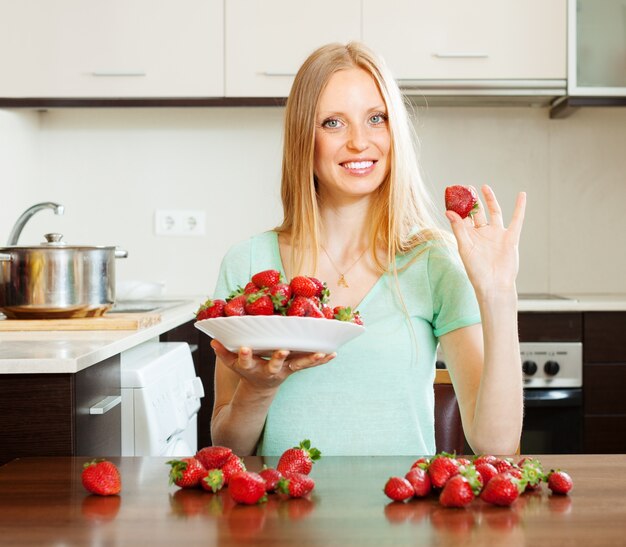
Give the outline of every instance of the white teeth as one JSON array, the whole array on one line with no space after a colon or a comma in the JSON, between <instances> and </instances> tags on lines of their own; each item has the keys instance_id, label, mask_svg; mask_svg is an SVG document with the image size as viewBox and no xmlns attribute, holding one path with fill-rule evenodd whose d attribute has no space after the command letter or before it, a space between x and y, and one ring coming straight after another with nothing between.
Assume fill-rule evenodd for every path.
<instances>
[{"instance_id":1,"label":"white teeth","mask_svg":"<svg viewBox=\"0 0 626 547\"><path fill-rule=\"evenodd\" d=\"M343 164L344 167L348 169L364 169L368 168L372 166L374 162L372 161L363 161L359 162L348 162Z\"/></svg>"}]
</instances>

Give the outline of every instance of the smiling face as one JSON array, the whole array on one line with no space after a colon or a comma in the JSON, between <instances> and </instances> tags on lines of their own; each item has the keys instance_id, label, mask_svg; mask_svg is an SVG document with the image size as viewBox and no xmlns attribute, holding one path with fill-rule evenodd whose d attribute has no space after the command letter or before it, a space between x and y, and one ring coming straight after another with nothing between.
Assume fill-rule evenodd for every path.
<instances>
[{"instance_id":1,"label":"smiling face","mask_svg":"<svg viewBox=\"0 0 626 547\"><path fill-rule=\"evenodd\" d=\"M320 194L325 197L360 197L370 194L381 185L389 171L389 155L391 143L385 103L373 77L363 69L355 68L337 71L330 79L320 97L316 117L314 161L314 172L317 179Z\"/></svg>"}]
</instances>

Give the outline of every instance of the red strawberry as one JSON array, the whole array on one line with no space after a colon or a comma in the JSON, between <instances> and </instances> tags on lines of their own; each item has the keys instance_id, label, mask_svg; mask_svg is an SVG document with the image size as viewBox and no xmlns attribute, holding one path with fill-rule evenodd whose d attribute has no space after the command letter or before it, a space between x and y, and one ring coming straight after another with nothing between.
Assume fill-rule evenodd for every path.
<instances>
[{"instance_id":1,"label":"red strawberry","mask_svg":"<svg viewBox=\"0 0 626 547\"><path fill-rule=\"evenodd\" d=\"M496 456L490 455L480 455L476 457L475 456L473 464L476 466L482 463L488 463L492 465L496 462L498 458Z\"/></svg>"},{"instance_id":2,"label":"red strawberry","mask_svg":"<svg viewBox=\"0 0 626 547\"><path fill-rule=\"evenodd\" d=\"M496 458L496 460L491 464L497 469L498 473L501 473L508 470L512 468L513 466L512 460L509 458Z\"/></svg>"},{"instance_id":3,"label":"red strawberry","mask_svg":"<svg viewBox=\"0 0 626 547\"><path fill-rule=\"evenodd\" d=\"M293 294L297 296L313 297L317 294L318 290L316 283L309 278L305 276L297 276L292 279L290 283L291 289Z\"/></svg>"},{"instance_id":4,"label":"red strawberry","mask_svg":"<svg viewBox=\"0 0 626 547\"><path fill-rule=\"evenodd\" d=\"M273 302L275 311L276 311L282 314L290 299L292 293L290 285L285 283L279 283L269 288L269 295Z\"/></svg>"},{"instance_id":5,"label":"red strawberry","mask_svg":"<svg viewBox=\"0 0 626 547\"><path fill-rule=\"evenodd\" d=\"M232 450L229 448L221 446L209 446L203 448L197 452L195 456L207 470L218 469L223 466L232 454Z\"/></svg>"},{"instance_id":6,"label":"red strawberry","mask_svg":"<svg viewBox=\"0 0 626 547\"><path fill-rule=\"evenodd\" d=\"M384 487L384 493L391 499L395 501L405 501L411 498L416 494L410 482L406 478L400 477L390 477Z\"/></svg>"},{"instance_id":7,"label":"red strawberry","mask_svg":"<svg viewBox=\"0 0 626 547\"><path fill-rule=\"evenodd\" d=\"M449 479L450 478L458 473L459 469L459 464L454 458L447 454L443 453L437 455L432 459L428 468L428 472L430 476L433 487L438 488L442 488Z\"/></svg>"},{"instance_id":8,"label":"red strawberry","mask_svg":"<svg viewBox=\"0 0 626 547\"><path fill-rule=\"evenodd\" d=\"M418 459L412 464L411 469L419 466L420 467L425 470L427 470L430 463L430 459L426 457L421 457Z\"/></svg>"},{"instance_id":9,"label":"red strawberry","mask_svg":"<svg viewBox=\"0 0 626 547\"><path fill-rule=\"evenodd\" d=\"M243 290L243 294L251 294L259 291L260 287L251 281L245 285L245 286Z\"/></svg>"},{"instance_id":10,"label":"red strawberry","mask_svg":"<svg viewBox=\"0 0 626 547\"><path fill-rule=\"evenodd\" d=\"M209 469L206 475L201 479L200 484L203 489L215 493L222 489L224 485L224 474L221 469L213 468L215 469Z\"/></svg>"},{"instance_id":11,"label":"red strawberry","mask_svg":"<svg viewBox=\"0 0 626 547\"><path fill-rule=\"evenodd\" d=\"M208 299L199 308L196 313L196 318L198 321L211 318L220 317L224 316L224 308L226 304L225 300L218 299L212 300Z\"/></svg>"},{"instance_id":12,"label":"red strawberry","mask_svg":"<svg viewBox=\"0 0 626 547\"><path fill-rule=\"evenodd\" d=\"M287 495L291 498L300 498L307 495L314 489L315 485L314 480L306 474L295 472L286 473L284 477L279 480L277 487L279 492Z\"/></svg>"},{"instance_id":13,"label":"red strawberry","mask_svg":"<svg viewBox=\"0 0 626 547\"><path fill-rule=\"evenodd\" d=\"M527 457L520 459L517 465L522 470L524 478L526 482L526 490L531 491L540 488L540 483L546 479L541 462L538 459Z\"/></svg>"},{"instance_id":14,"label":"red strawberry","mask_svg":"<svg viewBox=\"0 0 626 547\"><path fill-rule=\"evenodd\" d=\"M223 474L223 482L224 486L228 485L231 477L235 474L242 471L246 471L245 465L243 461L240 457L233 453L222 467L221 470Z\"/></svg>"},{"instance_id":15,"label":"red strawberry","mask_svg":"<svg viewBox=\"0 0 626 547\"><path fill-rule=\"evenodd\" d=\"M121 489L121 477L118 468L111 462L104 460L92 460L84 464L81 478L83 486L91 493L103 496L115 495L120 493Z\"/></svg>"},{"instance_id":16,"label":"red strawberry","mask_svg":"<svg viewBox=\"0 0 626 547\"><path fill-rule=\"evenodd\" d=\"M439 500L440 504L446 507L464 507L473 501L475 494L469 481L462 475L458 474L450 478L446 483L440 495Z\"/></svg>"},{"instance_id":17,"label":"red strawberry","mask_svg":"<svg viewBox=\"0 0 626 547\"><path fill-rule=\"evenodd\" d=\"M206 475L207 471L201 463L195 457L185 457L178 460L172 460L165 462L171 466L169 477L169 484L175 484L182 488L193 488L198 486L200 482Z\"/></svg>"},{"instance_id":18,"label":"red strawberry","mask_svg":"<svg viewBox=\"0 0 626 547\"><path fill-rule=\"evenodd\" d=\"M247 299L248 295L242 295L237 296L228 301L224 308L225 316L242 316L246 314L245 310L245 306Z\"/></svg>"},{"instance_id":19,"label":"red strawberry","mask_svg":"<svg viewBox=\"0 0 626 547\"><path fill-rule=\"evenodd\" d=\"M230 478L229 485L229 491L233 500L237 503L251 505L261 502L267 501L265 480L258 474L253 472L243 471L235 474Z\"/></svg>"},{"instance_id":20,"label":"red strawberry","mask_svg":"<svg viewBox=\"0 0 626 547\"><path fill-rule=\"evenodd\" d=\"M464 466L468 466L471 465L472 462L468 459L463 457L457 457L456 459L459 464Z\"/></svg>"},{"instance_id":21,"label":"red strawberry","mask_svg":"<svg viewBox=\"0 0 626 547\"><path fill-rule=\"evenodd\" d=\"M292 300L287 309L286 314L287 316L308 317L316 317L323 318L324 316L320 308L319 309L313 299L314 298L296 295Z\"/></svg>"},{"instance_id":22,"label":"red strawberry","mask_svg":"<svg viewBox=\"0 0 626 547\"><path fill-rule=\"evenodd\" d=\"M573 481L568 473L560 470L551 470L548 474L547 480L548 484L548 488L555 494L567 494L573 487Z\"/></svg>"},{"instance_id":23,"label":"red strawberry","mask_svg":"<svg viewBox=\"0 0 626 547\"><path fill-rule=\"evenodd\" d=\"M334 315L337 320L355 323L363 326L359 311L352 311L351 307L341 306L336 306L334 309Z\"/></svg>"},{"instance_id":24,"label":"red strawberry","mask_svg":"<svg viewBox=\"0 0 626 547\"><path fill-rule=\"evenodd\" d=\"M279 271L274 269L271 269L256 273L252 276L251 281L258 287L271 287L279 283L281 279L281 275Z\"/></svg>"},{"instance_id":25,"label":"red strawberry","mask_svg":"<svg viewBox=\"0 0 626 547\"><path fill-rule=\"evenodd\" d=\"M333 308L326 304L322 304L321 309L322 313L326 319L334 319L334 312Z\"/></svg>"},{"instance_id":26,"label":"red strawberry","mask_svg":"<svg viewBox=\"0 0 626 547\"><path fill-rule=\"evenodd\" d=\"M503 472L496 475L486 484L480 496L483 501L493 504L503 506L509 506L519 497L520 491L519 480L507 472Z\"/></svg>"},{"instance_id":27,"label":"red strawberry","mask_svg":"<svg viewBox=\"0 0 626 547\"><path fill-rule=\"evenodd\" d=\"M273 315L274 311L274 305L270 296L266 295L261 291L248 295L246 303L244 307L245 311L248 315Z\"/></svg>"},{"instance_id":28,"label":"red strawberry","mask_svg":"<svg viewBox=\"0 0 626 547\"><path fill-rule=\"evenodd\" d=\"M483 484L486 485L492 477L498 474L497 470L492 464L488 463L479 463L475 464L475 468L482 478Z\"/></svg>"},{"instance_id":29,"label":"red strawberry","mask_svg":"<svg viewBox=\"0 0 626 547\"><path fill-rule=\"evenodd\" d=\"M461 218L465 218L474 214L478 211L478 197L474 189L466 186L458 185L450 186L445 189L445 204L446 210L451 210L457 213Z\"/></svg>"},{"instance_id":30,"label":"red strawberry","mask_svg":"<svg viewBox=\"0 0 626 547\"><path fill-rule=\"evenodd\" d=\"M264 479L266 487L266 492L272 492L276 490L278 482L282 478L282 474L278 470L264 466L264 468L258 474Z\"/></svg>"},{"instance_id":31,"label":"red strawberry","mask_svg":"<svg viewBox=\"0 0 626 547\"><path fill-rule=\"evenodd\" d=\"M316 285L317 291L315 296L321 300L319 301L323 304L327 303L330 294L327 284L314 277L309 276L309 279Z\"/></svg>"},{"instance_id":32,"label":"red strawberry","mask_svg":"<svg viewBox=\"0 0 626 547\"><path fill-rule=\"evenodd\" d=\"M315 461L321 457L321 452L316 448L311 448L311 443L308 439L302 441L299 446L285 450L279 459L276 469L282 474L293 473L298 473L309 474Z\"/></svg>"},{"instance_id":33,"label":"red strawberry","mask_svg":"<svg viewBox=\"0 0 626 547\"><path fill-rule=\"evenodd\" d=\"M426 497L431 491L431 482L430 477L425 469L422 468L418 465L410 469L405 476L405 477L414 489L414 495L417 497Z\"/></svg>"}]
</instances>

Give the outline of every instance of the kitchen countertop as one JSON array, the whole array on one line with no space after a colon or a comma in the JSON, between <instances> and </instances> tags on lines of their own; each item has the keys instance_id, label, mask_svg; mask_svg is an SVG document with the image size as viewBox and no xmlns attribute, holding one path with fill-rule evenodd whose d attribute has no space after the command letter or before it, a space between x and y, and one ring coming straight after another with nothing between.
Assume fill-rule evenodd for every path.
<instances>
[{"instance_id":1,"label":"kitchen countertop","mask_svg":"<svg viewBox=\"0 0 626 547\"><path fill-rule=\"evenodd\" d=\"M198 297L180 297L181 304L160 310L161 321L155 325L135 330L67 331L20 331L0 332L0 374L74 373L154 338L193 319L199 304L205 299Z\"/></svg>"},{"instance_id":2,"label":"kitchen countertop","mask_svg":"<svg viewBox=\"0 0 626 547\"><path fill-rule=\"evenodd\" d=\"M322 457L310 474L317 484L309 498L283 499L272 493L266 503L251 506L235 505L226 489L214 494L195 489L184 490L168 485L166 458L109 458L119 466L122 478L122 491L119 496L101 497L88 494L82 486L80 478L85 457L27 458L13 461L0 468L0 542L7 545L164 545L217 545L224 547L239 545L357 546L406 545L469 545L553 547L557 545L626 545L623 523L626 517L623 494L626 489L626 459L625 455L538 455L546 470L558 467L570 472L575 488L566 496L551 495L544 483L539 491L522 494L510 508L492 506L477 498L465 509L444 509L435 496L403 503L391 502L382 492L384 484L391 475L404 475L416 457ZM246 457L245 462L249 470L259 471L264 463L274 467L276 458Z\"/></svg>"},{"instance_id":3,"label":"kitchen countertop","mask_svg":"<svg viewBox=\"0 0 626 547\"><path fill-rule=\"evenodd\" d=\"M564 298L543 298L542 295L537 295L537 298L529 298L530 295L522 295L518 302L518 311L523 312L575 312L598 311L626 311L626 293L620 294L580 294L560 293L557 295Z\"/></svg>"}]
</instances>

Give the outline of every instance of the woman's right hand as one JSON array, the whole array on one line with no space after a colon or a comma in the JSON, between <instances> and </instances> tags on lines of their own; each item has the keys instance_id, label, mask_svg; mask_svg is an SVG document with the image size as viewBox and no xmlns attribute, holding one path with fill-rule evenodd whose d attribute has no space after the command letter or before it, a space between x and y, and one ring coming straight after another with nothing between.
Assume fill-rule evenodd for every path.
<instances>
[{"instance_id":1,"label":"woman's right hand","mask_svg":"<svg viewBox=\"0 0 626 547\"><path fill-rule=\"evenodd\" d=\"M254 355L251 349L246 347L241 347L237 353L231 352L217 340L212 340L211 345L220 361L229 369L236 373L252 387L260 391L273 390L277 389L287 377L299 371L328 363L335 357L336 353L298 353L285 350L275 350L269 359Z\"/></svg>"}]
</instances>

